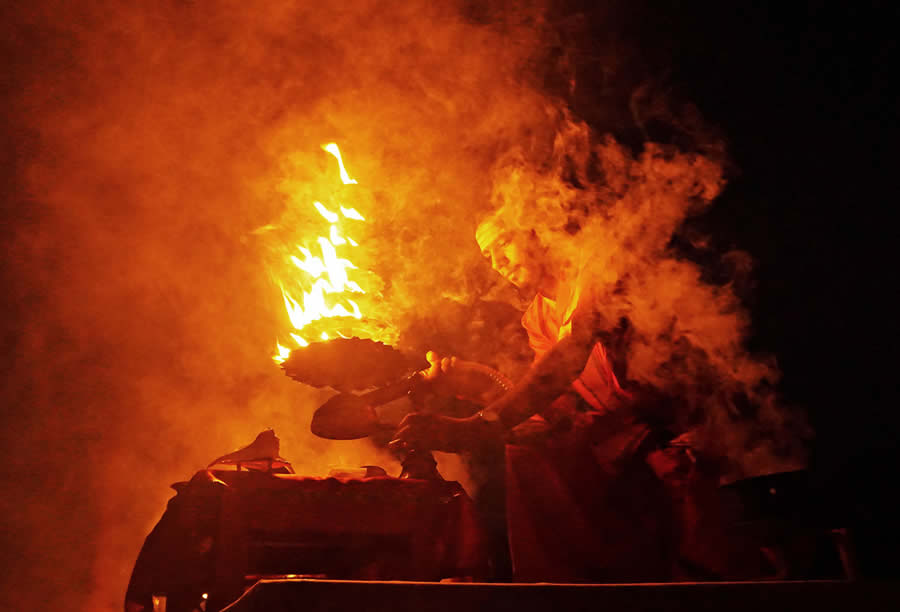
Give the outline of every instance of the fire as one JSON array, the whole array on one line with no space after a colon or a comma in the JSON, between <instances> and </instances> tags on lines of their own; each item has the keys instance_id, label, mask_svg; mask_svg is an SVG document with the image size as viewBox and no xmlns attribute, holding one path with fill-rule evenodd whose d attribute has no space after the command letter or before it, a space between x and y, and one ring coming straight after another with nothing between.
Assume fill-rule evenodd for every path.
<instances>
[{"instance_id":1,"label":"fire","mask_svg":"<svg viewBox=\"0 0 900 612\"><path fill-rule=\"evenodd\" d=\"M339 164L341 178L344 184L357 184L356 180L350 178L344 166L338 146L334 143L330 143L322 146L322 149L332 154L337 160Z\"/></svg>"},{"instance_id":2,"label":"fire","mask_svg":"<svg viewBox=\"0 0 900 612\"><path fill-rule=\"evenodd\" d=\"M312 342L344 335L349 320L362 321L363 315L358 299L367 293L354 276L359 269L350 259L359 245L348 233L366 218L354 208L338 202L330 207L316 199L311 204L328 229L313 239L301 239L287 259L290 264L282 278L277 280L292 329L289 335L295 348L308 346ZM320 147L337 159L342 185L358 185L357 181L348 175L337 143L328 143ZM273 359L280 363L287 359L292 348L278 341Z\"/></svg>"}]
</instances>

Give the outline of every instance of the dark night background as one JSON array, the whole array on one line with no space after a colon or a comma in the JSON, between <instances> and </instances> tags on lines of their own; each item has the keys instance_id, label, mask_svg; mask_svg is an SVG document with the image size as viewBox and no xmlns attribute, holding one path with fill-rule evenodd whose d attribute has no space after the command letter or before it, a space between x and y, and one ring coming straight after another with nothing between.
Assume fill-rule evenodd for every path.
<instances>
[{"instance_id":1,"label":"dark night background","mask_svg":"<svg viewBox=\"0 0 900 612\"><path fill-rule=\"evenodd\" d=\"M579 85L570 97L571 107L599 130L609 130L625 139L638 137L626 104L631 91L650 79L674 102L689 100L726 139L733 167L729 185L710 212L691 222L693 228L711 235L716 250L745 249L755 258L754 289L748 298L754 321L753 349L776 354L783 376L781 391L789 402L806 407L817 433L811 467L812 484L832 514L856 529L863 576L897 578L895 507L892 502L896 465L897 415L895 266L898 235L893 218L897 202L895 125L898 102L893 90L897 10L891 3L780 2L776 3L681 2L669 1L633 3L559 2L551 13L574 43L572 66ZM0 236L5 246L19 230L40 219L40 210L29 206L20 175L35 154L36 143L16 108L3 114L1 158L3 215ZM61 60L38 32L16 33L17 6L0 10L4 23L0 52L8 68L0 78L0 95L5 108L36 73L57 69ZM28 436L42 444L41 421L4 408L0 455L4 479L13 467L41 473L39 449L28 464L7 455ZM0 361L5 382L12 371L25 320L34 303L3 300L3 351ZM21 283L19 263L6 247L2 268L4 287ZM3 520L0 548L21 551L21 537ZM2 483L2 495L9 501L19 494L13 484ZM4 561L4 565L29 561L37 551ZM547 88L562 87L548 71ZM617 57L615 70L606 70L608 58Z\"/></svg>"},{"instance_id":2,"label":"dark night background","mask_svg":"<svg viewBox=\"0 0 900 612\"><path fill-rule=\"evenodd\" d=\"M659 32L660 46L647 49L645 64L670 67L669 81L695 103L708 121L722 128L738 173L714 207L697 225L712 232L720 248L737 247L749 251L756 260L756 290L749 300L754 320L753 348L775 352L784 375L781 387L787 401L806 406L817 433L811 467L812 483L835 512L857 526L864 574L895 578L897 570L892 482L897 463L897 360L893 350L897 329L897 310L893 292L897 232L893 220L897 197L891 178L894 161L897 99L892 90L896 8L870 3L836 6L826 2L733 4L712 2L656 2L640 17L631 12L626 20L635 30Z\"/></svg>"}]
</instances>

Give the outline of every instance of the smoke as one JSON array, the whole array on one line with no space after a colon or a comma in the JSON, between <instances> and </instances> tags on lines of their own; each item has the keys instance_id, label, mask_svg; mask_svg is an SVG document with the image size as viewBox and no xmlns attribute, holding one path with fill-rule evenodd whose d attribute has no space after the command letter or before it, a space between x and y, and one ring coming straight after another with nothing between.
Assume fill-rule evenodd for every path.
<instances>
[{"instance_id":1,"label":"smoke","mask_svg":"<svg viewBox=\"0 0 900 612\"><path fill-rule=\"evenodd\" d=\"M696 117L691 122L695 145L689 150L647 141L635 152L608 135L594 135L586 124L561 111L556 117L553 139L512 149L495 164L492 200L502 221L522 231L534 229L564 282L580 282L610 327L627 320L625 338L613 350L623 362L623 373L631 383L651 388L669 397L666 419L678 430L692 430L696 445L725 460L726 480L803 467L810 431L800 410L780 404L774 390L780 373L772 356L750 354L746 347L750 326L749 314L737 293L747 282L750 255L736 250L723 254L721 268L732 270L728 283L711 283L701 267L678 252L672 243L687 219L705 211L724 188L726 160L721 156L722 145L697 131Z\"/></svg>"},{"instance_id":2,"label":"smoke","mask_svg":"<svg viewBox=\"0 0 900 612\"><path fill-rule=\"evenodd\" d=\"M332 466L391 462L369 443L330 442L310 436L309 414L330 395L289 381L270 360L275 340L287 330L282 298L271 278L285 228L304 223L295 206L307 200L304 186L334 170L320 144L338 142L351 175L360 182L358 207L368 219L365 262L384 281L382 317L401 329L421 325L425 315L451 303L472 303L495 283L472 241L476 222L502 201L536 202L524 209L549 243L564 248L571 220L595 248L599 294L631 317L638 334L629 354L629 371L648 383L666 383L665 368L690 370L696 361L675 356L701 350L713 373L748 389L774 373L772 366L749 358L738 347L747 322L728 288L702 284L696 267L668 255L664 245L686 216L708 204L723 184L716 159L649 146L639 154L589 133L547 92L547 74L557 71L563 91L575 87L570 55L538 2L514 10L505 3L352 0L338 3L168 1L137 5L98 0L82 3L46 1L5 9L3 46L11 59L2 90L9 103L7 134L14 146L4 231L8 301L4 333L7 422L3 437L4 590L9 608L118 609L140 544L164 507L170 485L272 426L281 440L281 451L301 474L323 475ZM481 306L484 337L495 320L514 321L508 309ZM623 280L627 298L612 290ZM421 345L424 331L408 339ZM462 312L452 320L473 323Z\"/></svg>"},{"instance_id":3,"label":"smoke","mask_svg":"<svg viewBox=\"0 0 900 612\"><path fill-rule=\"evenodd\" d=\"M10 608L118 609L140 542L163 510L170 483L187 478L211 459L252 440L265 426L276 429L284 454L301 474L322 475L332 466L390 462L368 443L326 442L308 433L310 412L329 396L288 380L270 360L276 338L285 331L282 299L271 278L272 243L255 229L282 222L298 195L289 185L323 169L321 143L338 142L352 174L365 187L378 274L388 281L392 314L401 319L472 290L466 270L479 258L472 241L476 212L488 206L490 163L543 119L547 102L532 81L545 30L538 8L500 15L451 3L355 1L327 4L223 1L212 4L173 0L137 6L113 2L41 2L11 9L3 39L14 65L5 90L17 125L10 129L17 148L8 252L9 298L5 402L4 465L5 566L4 587Z\"/></svg>"}]
</instances>

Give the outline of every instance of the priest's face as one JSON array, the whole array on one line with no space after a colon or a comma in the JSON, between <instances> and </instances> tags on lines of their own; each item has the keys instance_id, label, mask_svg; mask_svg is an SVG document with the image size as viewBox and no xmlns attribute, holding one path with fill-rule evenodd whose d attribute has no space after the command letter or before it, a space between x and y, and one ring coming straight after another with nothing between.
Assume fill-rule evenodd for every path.
<instances>
[{"instance_id":1,"label":"priest's face","mask_svg":"<svg viewBox=\"0 0 900 612\"><path fill-rule=\"evenodd\" d=\"M547 267L547 253L533 231L517 231L504 227L495 219L488 219L481 224L476 231L476 238L483 255L490 261L493 268L510 282L524 292L534 293L540 290L550 277Z\"/></svg>"}]
</instances>

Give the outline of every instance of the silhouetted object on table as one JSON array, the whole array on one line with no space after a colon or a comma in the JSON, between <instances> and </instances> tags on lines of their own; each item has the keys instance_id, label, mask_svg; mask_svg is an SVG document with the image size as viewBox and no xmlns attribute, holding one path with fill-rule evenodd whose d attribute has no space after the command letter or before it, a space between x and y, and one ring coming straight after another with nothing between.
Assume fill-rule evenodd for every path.
<instances>
[{"instance_id":1,"label":"silhouetted object on table","mask_svg":"<svg viewBox=\"0 0 900 612\"><path fill-rule=\"evenodd\" d=\"M229 464L236 465L239 471L243 468L255 471L279 471L293 474L293 469L288 461L280 456L280 441L271 428L262 432L248 445L231 452L216 459L209 464L208 468L218 465Z\"/></svg>"}]
</instances>

